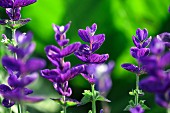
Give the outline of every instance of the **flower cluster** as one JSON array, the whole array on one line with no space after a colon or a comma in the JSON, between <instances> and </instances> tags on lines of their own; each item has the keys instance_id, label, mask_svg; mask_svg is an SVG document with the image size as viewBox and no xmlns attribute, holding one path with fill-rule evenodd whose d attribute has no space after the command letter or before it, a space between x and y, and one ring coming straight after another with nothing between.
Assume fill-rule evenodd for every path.
<instances>
[{"instance_id":1,"label":"flower cluster","mask_svg":"<svg viewBox=\"0 0 170 113\"><path fill-rule=\"evenodd\" d=\"M6 8L6 12L11 20L18 21L21 17L20 10L21 12L21 7L27 6L36 2L36 0L1 0L0 2L0 6L4 8Z\"/></svg>"},{"instance_id":2,"label":"flower cluster","mask_svg":"<svg viewBox=\"0 0 170 113\"><path fill-rule=\"evenodd\" d=\"M4 19L0 20L0 24L2 25L6 25L7 27L12 29L16 29L28 23L31 19L27 18L28 19L21 19L21 8L32 4L36 2L38 0L1 0L0 2L0 6L6 9L6 12L10 19Z\"/></svg>"},{"instance_id":3,"label":"flower cluster","mask_svg":"<svg viewBox=\"0 0 170 113\"><path fill-rule=\"evenodd\" d=\"M45 50L48 58L56 68L51 70L47 69L42 70L41 73L42 77L46 78L47 79L53 83L54 87L58 92L60 94L63 96L65 96L69 97L72 93L72 91L70 87L68 87L68 81L73 78L77 75L84 71L84 65L78 65L71 68L71 64L70 62L66 62L65 63L64 58L70 55L75 52L79 48L81 44L80 42L76 42L72 44L68 45L69 40L67 39L66 38L66 32L67 32L69 28L71 23L69 22L67 25L63 26L52 25L55 32L55 37L56 41L58 44L60 48L57 47L53 45L46 46Z\"/></svg>"},{"instance_id":4,"label":"flower cluster","mask_svg":"<svg viewBox=\"0 0 170 113\"><path fill-rule=\"evenodd\" d=\"M145 29L142 30L138 28L136 31L136 36L132 36L133 42L136 47L131 47L130 52L133 57L137 60L138 64L138 66L136 66L132 64L128 63L122 64L122 68L126 69L126 70L130 71L139 75L143 73L144 72L144 68L142 67L140 67L140 63L139 60L144 57L148 56L150 52L150 49L149 48L145 48L150 44L151 40L151 36L150 38L146 38L148 37L148 31Z\"/></svg>"},{"instance_id":5,"label":"flower cluster","mask_svg":"<svg viewBox=\"0 0 170 113\"><path fill-rule=\"evenodd\" d=\"M104 63L109 57L109 55L107 54L102 54L102 55L94 53L94 52L98 50L103 43L105 39L105 35L103 34L101 34L95 35L95 33L97 29L97 25L95 23L90 27L86 27L86 29L85 30L81 29L78 32L79 35L83 41L89 43L89 45L85 44L83 44L79 47L78 51L75 52L75 56L82 61L89 64L97 64ZM92 74L90 74L87 72L87 68L86 71L83 73L81 73L83 77L87 80L92 84L95 83L95 76Z\"/></svg>"},{"instance_id":6,"label":"flower cluster","mask_svg":"<svg viewBox=\"0 0 170 113\"><path fill-rule=\"evenodd\" d=\"M162 39L166 39L166 35L162 35L162 33L159 37L159 35L155 38L154 39L151 43L150 48L152 55L149 56L142 59L141 61L143 65L145 65L147 73L148 73L148 77L147 77L140 81L140 85L141 89L146 90L144 91L150 92L155 94L155 99L158 104L163 107L168 108L170 107L169 105L170 99L169 93L170 93L169 87L170 83L170 74L168 66L169 66L170 62L169 57L170 59L170 53L169 51L165 52L165 47L167 43L162 40Z\"/></svg>"},{"instance_id":7,"label":"flower cluster","mask_svg":"<svg viewBox=\"0 0 170 113\"><path fill-rule=\"evenodd\" d=\"M29 59L30 54L34 51L35 45L35 44L31 42L32 40L32 34L30 33L23 33L17 32L15 36L15 40L17 41L17 46L9 44L7 47L14 55L15 56L4 56L2 59L2 64L7 71L9 75L8 80L8 85L2 84L0 86L0 93L4 98L2 102L2 105L8 108L14 105L16 102L21 103L22 101L31 102L38 102L43 100L43 98L39 97L31 97L27 95L34 93L32 92L34 91L25 87L27 86L33 82L38 77L38 73L35 72L45 67L45 61L41 59L37 58L33 58Z\"/></svg>"}]
</instances>

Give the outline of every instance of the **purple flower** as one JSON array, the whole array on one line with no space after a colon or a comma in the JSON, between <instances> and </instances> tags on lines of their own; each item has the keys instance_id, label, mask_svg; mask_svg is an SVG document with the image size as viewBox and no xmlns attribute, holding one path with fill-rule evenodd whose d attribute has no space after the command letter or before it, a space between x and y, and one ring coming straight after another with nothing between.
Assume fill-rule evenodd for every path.
<instances>
[{"instance_id":1,"label":"purple flower","mask_svg":"<svg viewBox=\"0 0 170 113\"><path fill-rule=\"evenodd\" d=\"M130 112L133 113L144 113L144 109L141 109L143 108L139 105L133 108L130 108Z\"/></svg>"},{"instance_id":2,"label":"purple flower","mask_svg":"<svg viewBox=\"0 0 170 113\"><path fill-rule=\"evenodd\" d=\"M90 64L87 68L87 72L89 75L93 75L93 79L92 77L89 77L89 79L87 75L87 80L89 80L90 84L93 80L94 83L95 81L96 87L100 92L107 94L111 88L112 86L112 81L110 75L112 71L114 66L114 62L110 62L107 64Z\"/></svg>"},{"instance_id":3,"label":"purple flower","mask_svg":"<svg viewBox=\"0 0 170 113\"><path fill-rule=\"evenodd\" d=\"M56 90L57 92L58 90L58 93L64 96L68 96L67 97L71 96L72 92L72 90L69 86L68 88L68 82L67 80L64 84L60 83L58 83L54 82L53 85Z\"/></svg>"},{"instance_id":4,"label":"purple flower","mask_svg":"<svg viewBox=\"0 0 170 113\"><path fill-rule=\"evenodd\" d=\"M32 38L33 36L31 32L26 33L22 33L18 31L17 30L15 37L17 44L17 46L13 45L9 45L8 48L10 51L18 55L16 56L21 59L24 59L29 57L33 52L35 48L35 43L32 42Z\"/></svg>"},{"instance_id":5,"label":"purple flower","mask_svg":"<svg viewBox=\"0 0 170 113\"><path fill-rule=\"evenodd\" d=\"M2 63L5 68L6 68L9 73L12 72L12 73L23 74L23 75L26 74L36 72L38 70L42 69L45 65L46 64L44 60L36 58L32 58L26 61L20 59L16 59L12 57L4 56L2 59ZM35 65L32 65L33 64Z\"/></svg>"},{"instance_id":6,"label":"purple flower","mask_svg":"<svg viewBox=\"0 0 170 113\"><path fill-rule=\"evenodd\" d=\"M138 66L132 65L134 64L127 63L120 65L123 66L121 67L129 71L137 74L140 73L140 68L139 70Z\"/></svg>"},{"instance_id":7,"label":"purple flower","mask_svg":"<svg viewBox=\"0 0 170 113\"><path fill-rule=\"evenodd\" d=\"M154 93L155 95L155 99L158 105L163 106L161 107L169 108L168 103L169 105L170 99L170 94L169 96L170 89L169 91L170 81L170 72L167 67L169 66L170 62L169 57L170 59L170 53L169 51L165 53L164 52L164 43L158 35L156 38L154 38L152 43L151 44L150 49L153 54L150 56L146 57L142 59L141 58L141 62L144 66L145 65L146 70L149 75L149 76L145 78L140 81L140 88L148 92Z\"/></svg>"},{"instance_id":8,"label":"purple flower","mask_svg":"<svg viewBox=\"0 0 170 113\"><path fill-rule=\"evenodd\" d=\"M94 36L95 33L97 29L97 26L95 22L91 27L86 27L86 30L80 29L78 31L79 36L80 36L83 41L88 42L90 43L91 41L91 37Z\"/></svg>"},{"instance_id":9,"label":"purple flower","mask_svg":"<svg viewBox=\"0 0 170 113\"><path fill-rule=\"evenodd\" d=\"M99 49L105 40L105 36L106 35L102 34L95 35L95 33L97 29L97 25L95 23L90 27L86 27L85 31L84 29L79 29L78 32L79 35L83 41L89 43L89 45L87 44L82 44L76 52L74 53L77 58L84 62L89 64L89 65L92 64L100 64L105 62L109 57L109 55L107 54L99 54L93 53ZM95 83L95 79L93 75L88 72L88 66L87 67L85 72L81 73L82 76L91 83Z\"/></svg>"},{"instance_id":10,"label":"purple flower","mask_svg":"<svg viewBox=\"0 0 170 113\"><path fill-rule=\"evenodd\" d=\"M17 32L15 38L17 44L13 43L10 45L8 45L8 49L13 53L15 54L15 59L14 56L3 56L2 60L2 64L3 66L7 71L9 75L8 80L8 85L1 84L0 87L0 93L3 97L4 98L2 102L3 106L7 107L8 108L12 106L17 102L19 102L19 103L23 101L26 102L38 102L43 100L43 98L39 97L32 97L26 96L33 93L33 90L26 88L26 86L27 86L33 82L38 76L38 74L34 72L36 72L43 68L45 65L46 64L44 60L37 58L29 58L30 54L34 51L35 46L34 43L30 42L32 41L32 34L30 33L26 33L28 34ZM6 38L5 34L4 37L5 38Z\"/></svg>"},{"instance_id":11,"label":"purple flower","mask_svg":"<svg viewBox=\"0 0 170 113\"><path fill-rule=\"evenodd\" d=\"M2 102L2 105L8 108L12 106L17 102L22 102L20 101L29 102L38 102L43 100L43 98L39 97L32 97L26 96L33 93L33 90L26 88L25 87L30 84L38 77L37 73L34 73L28 76L20 77L22 76L17 77L19 76L12 74L14 75L10 75L9 79L8 77L8 82L9 86L2 84L0 86L0 93L4 98Z\"/></svg>"},{"instance_id":12,"label":"purple flower","mask_svg":"<svg viewBox=\"0 0 170 113\"><path fill-rule=\"evenodd\" d=\"M19 20L21 16L20 11L21 11L21 7L27 6L36 2L38 0L1 0L0 2L0 6L4 8L6 8L6 12L10 18L11 20L18 21Z\"/></svg>"},{"instance_id":13,"label":"purple flower","mask_svg":"<svg viewBox=\"0 0 170 113\"><path fill-rule=\"evenodd\" d=\"M148 47L151 41L151 37L148 38L148 33L147 29L140 30L142 29L138 28L136 31L136 36L132 36L132 38L133 42L136 47L131 47L130 52L130 53L132 56L133 57L136 59L137 59L138 63L139 66L135 66L135 65L129 63L125 63L121 65L122 67L123 68L129 71L137 74L140 75L144 73L145 73L145 68L144 66L140 66L140 59L141 59L149 55L150 51L150 49L145 47L147 47L147 45Z\"/></svg>"},{"instance_id":14,"label":"purple flower","mask_svg":"<svg viewBox=\"0 0 170 113\"><path fill-rule=\"evenodd\" d=\"M53 83L53 85L57 92L63 96L67 96L67 97L71 96L72 92L71 88L68 85L68 81L72 79L79 74L85 71L85 65L78 65L71 68L71 66L70 62L65 62L64 59L66 57L78 50L81 44L80 42L76 42L72 44L68 45L69 41L70 40L66 39L66 33L70 27L71 22L70 22L64 26L60 26L56 25L53 24L53 28L55 32L55 39L57 42L59 46L60 47L57 47L53 45L49 45L45 47L45 50L47 57L55 67L55 69L47 69L41 70L41 76L47 79Z\"/></svg>"},{"instance_id":15,"label":"purple flower","mask_svg":"<svg viewBox=\"0 0 170 113\"><path fill-rule=\"evenodd\" d=\"M60 68L56 69L51 69L53 70L46 69L42 70L41 73L42 77L46 78L47 79L52 82L59 83L65 83L65 82L70 80L71 79L72 79L77 75L85 71L85 66L83 65L77 65L79 66L72 67L72 68L64 66L63 69L63 70L58 69Z\"/></svg>"},{"instance_id":16,"label":"purple flower","mask_svg":"<svg viewBox=\"0 0 170 113\"><path fill-rule=\"evenodd\" d=\"M170 12L170 5L168 11Z\"/></svg>"},{"instance_id":17,"label":"purple flower","mask_svg":"<svg viewBox=\"0 0 170 113\"><path fill-rule=\"evenodd\" d=\"M64 46L69 43L69 39L66 39L66 32L69 30L71 22L70 22L64 26L60 26L53 24L53 28L55 32L55 38L59 46Z\"/></svg>"},{"instance_id":18,"label":"purple flower","mask_svg":"<svg viewBox=\"0 0 170 113\"><path fill-rule=\"evenodd\" d=\"M164 51L165 47L165 46L162 40L159 36L158 34L157 37L153 39L152 43L150 45L150 49L153 54L160 54Z\"/></svg>"},{"instance_id":19,"label":"purple flower","mask_svg":"<svg viewBox=\"0 0 170 113\"><path fill-rule=\"evenodd\" d=\"M170 33L166 32L160 34L159 35L166 47L170 48Z\"/></svg>"}]
</instances>

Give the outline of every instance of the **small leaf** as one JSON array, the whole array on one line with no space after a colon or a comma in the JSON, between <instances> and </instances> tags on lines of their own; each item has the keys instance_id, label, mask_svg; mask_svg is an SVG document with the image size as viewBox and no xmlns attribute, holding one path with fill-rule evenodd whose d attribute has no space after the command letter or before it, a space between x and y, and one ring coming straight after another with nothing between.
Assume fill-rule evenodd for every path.
<instances>
[{"instance_id":1,"label":"small leaf","mask_svg":"<svg viewBox=\"0 0 170 113\"><path fill-rule=\"evenodd\" d=\"M69 99L71 98L68 99L67 97L66 102L66 107L74 106L79 104L79 102L78 101L74 99Z\"/></svg>"},{"instance_id":2,"label":"small leaf","mask_svg":"<svg viewBox=\"0 0 170 113\"><path fill-rule=\"evenodd\" d=\"M91 90L85 90L83 94L84 96L81 100L80 105L83 105L87 103L92 101L92 92L89 91Z\"/></svg>"},{"instance_id":3,"label":"small leaf","mask_svg":"<svg viewBox=\"0 0 170 113\"><path fill-rule=\"evenodd\" d=\"M96 99L96 100L101 101L110 102L112 102L103 96L102 95L98 95Z\"/></svg>"},{"instance_id":4,"label":"small leaf","mask_svg":"<svg viewBox=\"0 0 170 113\"><path fill-rule=\"evenodd\" d=\"M143 94L145 93L141 90L138 90L138 94L141 96L145 95Z\"/></svg>"},{"instance_id":5,"label":"small leaf","mask_svg":"<svg viewBox=\"0 0 170 113\"><path fill-rule=\"evenodd\" d=\"M85 95L92 95L92 92L89 90L84 90L84 93L81 94Z\"/></svg>"},{"instance_id":6,"label":"small leaf","mask_svg":"<svg viewBox=\"0 0 170 113\"><path fill-rule=\"evenodd\" d=\"M144 104L145 100L140 100L139 103L140 105Z\"/></svg>"},{"instance_id":7,"label":"small leaf","mask_svg":"<svg viewBox=\"0 0 170 113\"><path fill-rule=\"evenodd\" d=\"M92 113L92 111L90 109L88 113Z\"/></svg>"},{"instance_id":8,"label":"small leaf","mask_svg":"<svg viewBox=\"0 0 170 113\"><path fill-rule=\"evenodd\" d=\"M133 100L130 100L129 102L129 106L130 104L133 108L135 105L135 104Z\"/></svg>"},{"instance_id":9,"label":"small leaf","mask_svg":"<svg viewBox=\"0 0 170 113\"><path fill-rule=\"evenodd\" d=\"M129 111L131 107L132 108L134 106L129 105L127 106L126 107L123 111Z\"/></svg>"},{"instance_id":10,"label":"small leaf","mask_svg":"<svg viewBox=\"0 0 170 113\"><path fill-rule=\"evenodd\" d=\"M79 103L77 100L69 98L66 98L65 103L64 100L62 98L56 99L52 99L51 97L52 100L63 106L69 107L72 106L78 105Z\"/></svg>"},{"instance_id":11,"label":"small leaf","mask_svg":"<svg viewBox=\"0 0 170 113\"><path fill-rule=\"evenodd\" d=\"M150 110L150 109L147 105L143 104L140 106L145 110Z\"/></svg>"}]
</instances>

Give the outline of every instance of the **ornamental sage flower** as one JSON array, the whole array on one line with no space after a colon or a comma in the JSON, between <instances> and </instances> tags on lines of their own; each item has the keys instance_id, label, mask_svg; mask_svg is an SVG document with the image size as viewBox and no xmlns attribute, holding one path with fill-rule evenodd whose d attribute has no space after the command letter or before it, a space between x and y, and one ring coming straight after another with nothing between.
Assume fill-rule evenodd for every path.
<instances>
[{"instance_id":1,"label":"ornamental sage flower","mask_svg":"<svg viewBox=\"0 0 170 113\"><path fill-rule=\"evenodd\" d=\"M133 44L134 42L135 47L131 47L130 52L132 56L136 59L137 59L137 61L139 64L140 66L140 64L139 60L144 57L148 56L150 52L150 49L145 47L147 47L147 45L148 47L151 41L151 37L148 38L148 33L147 29L140 30L142 29L138 28L136 31L136 36L132 36ZM130 63L125 63L121 65L122 67L123 68L129 71L137 74L141 74L144 73L144 68L142 67L136 66Z\"/></svg>"},{"instance_id":2,"label":"ornamental sage flower","mask_svg":"<svg viewBox=\"0 0 170 113\"><path fill-rule=\"evenodd\" d=\"M170 53L168 50L165 54L165 47L164 43L158 35L151 43L152 47L151 45L150 48L152 55L149 56L142 59L141 60L142 64L145 65L147 73L148 73L148 77L145 78L140 81L140 88L148 92L156 94L155 95L155 100L157 104L163 107L168 109L170 106L169 107L170 98L169 94L170 90L169 91L170 79L170 73L169 68L165 68L169 66L170 62L169 57L170 59Z\"/></svg>"},{"instance_id":3,"label":"ornamental sage flower","mask_svg":"<svg viewBox=\"0 0 170 113\"><path fill-rule=\"evenodd\" d=\"M41 70L41 76L47 79L53 83L53 85L57 92L63 96L67 96L67 97L71 96L72 92L71 88L68 85L68 81L76 76L82 72L84 72L85 66L83 65L79 65L72 67L70 62L66 62L65 63L64 58L70 55L75 52L79 48L81 44L80 42L76 42L72 44L68 45L69 41L69 39L66 39L66 33L70 27L71 22L70 22L64 26L60 26L56 25L53 24L53 28L55 32L55 39L59 46L59 47L53 45L49 45L45 47L45 50L47 57L55 67L55 69L47 69Z\"/></svg>"},{"instance_id":4,"label":"ornamental sage flower","mask_svg":"<svg viewBox=\"0 0 170 113\"><path fill-rule=\"evenodd\" d=\"M105 36L106 35L102 34L95 35L95 33L97 29L97 25L95 23L90 27L86 27L85 31L84 29L80 29L79 28L78 33L81 39L85 42L89 43L89 45L87 44L82 44L76 52L74 53L77 58L84 62L88 64L100 64L105 62L109 57L109 55L107 54L96 54L95 51L97 51L103 43L105 40ZM87 69L86 72L81 73L82 76L91 83L94 83L95 81L95 77L87 72Z\"/></svg>"}]
</instances>

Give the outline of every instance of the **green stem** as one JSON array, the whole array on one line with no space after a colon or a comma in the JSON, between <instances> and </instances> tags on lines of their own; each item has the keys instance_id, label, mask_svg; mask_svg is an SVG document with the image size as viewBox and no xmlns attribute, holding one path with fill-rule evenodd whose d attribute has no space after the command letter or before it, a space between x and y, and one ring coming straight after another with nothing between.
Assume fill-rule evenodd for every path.
<instances>
[{"instance_id":1,"label":"green stem","mask_svg":"<svg viewBox=\"0 0 170 113\"><path fill-rule=\"evenodd\" d=\"M21 107L19 103L17 104L18 112L19 113L23 113L21 111Z\"/></svg>"},{"instance_id":2,"label":"green stem","mask_svg":"<svg viewBox=\"0 0 170 113\"><path fill-rule=\"evenodd\" d=\"M135 100L135 104L138 105L139 99L139 93L138 95L139 89L139 77L140 76L136 75L136 91Z\"/></svg>"},{"instance_id":3,"label":"green stem","mask_svg":"<svg viewBox=\"0 0 170 113\"><path fill-rule=\"evenodd\" d=\"M95 95L95 91L94 87L95 89L95 84L93 84L91 85L92 91L92 113L96 113L96 105Z\"/></svg>"},{"instance_id":4,"label":"green stem","mask_svg":"<svg viewBox=\"0 0 170 113\"><path fill-rule=\"evenodd\" d=\"M64 95L63 98L64 104L63 109L64 113L66 113L67 109L66 111L65 100L66 102L65 97Z\"/></svg>"}]
</instances>

